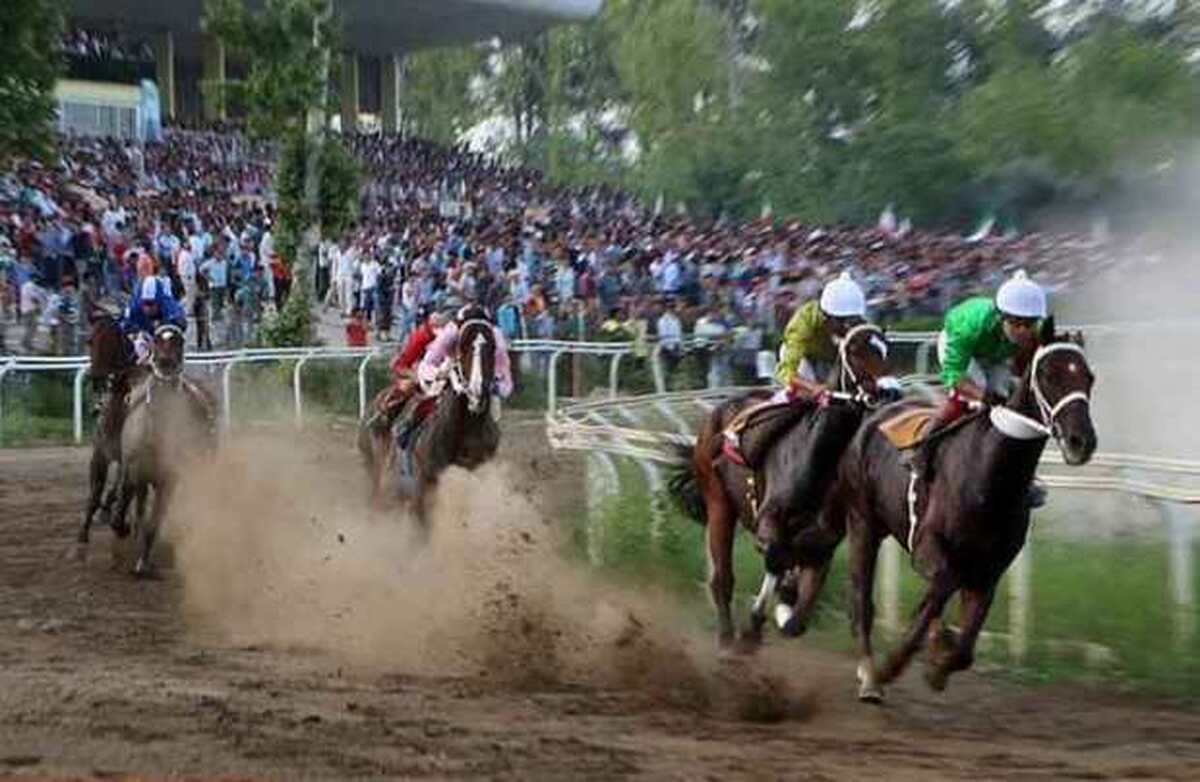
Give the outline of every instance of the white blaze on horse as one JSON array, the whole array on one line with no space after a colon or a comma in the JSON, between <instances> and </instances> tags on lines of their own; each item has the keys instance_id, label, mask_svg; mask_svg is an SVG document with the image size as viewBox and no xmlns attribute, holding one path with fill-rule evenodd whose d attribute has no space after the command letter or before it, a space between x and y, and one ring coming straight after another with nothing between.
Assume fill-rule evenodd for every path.
<instances>
[{"instance_id":1,"label":"white blaze on horse","mask_svg":"<svg viewBox=\"0 0 1200 782\"><path fill-rule=\"evenodd\" d=\"M389 438L372 437L366 422L360 429L358 443L372 482L373 495L388 474L398 496L412 507L421 530L427 532L429 498L442 472L451 465L472 469L491 459L498 448L500 436L498 424L501 398L512 391L504 336L491 324L482 308L469 307L460 318L461 325L450 324L434 344L416 371L421 397L410 404L418 405L416 431L408 430L402 420L395 421Z\"/></svg>"}]
</instances>

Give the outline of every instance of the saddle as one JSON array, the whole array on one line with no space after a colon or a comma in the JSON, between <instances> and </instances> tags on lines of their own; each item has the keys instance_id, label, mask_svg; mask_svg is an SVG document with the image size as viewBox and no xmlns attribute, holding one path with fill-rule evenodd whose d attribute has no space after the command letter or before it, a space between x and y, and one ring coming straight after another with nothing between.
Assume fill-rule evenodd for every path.
<instances>
[{"instance_id":1,"label":"saddle","mask_svg":"<svg viewBox=\"0 0 1200 782\"><path fill-rule=\"evenodd\" d=\"M932 420L936 413L936 409L932 407L910 407L897 412L879 424L878 429L897 450L905 450L913 448L922 442Z\"/></svg>"},{"instance_id":2,"label":"saddle","mask_svg":"<svg viewBox=\"0 0 1200 782\"><path fill-rule=\"evenodd\" d=\"M779 439L814 408L813 404L802 402L779 402L759 401L742 410L730 425L729 430L738 436L738 450L747 467L756 471L760 468L771 448Z\"/></svg>"}]
</instances>

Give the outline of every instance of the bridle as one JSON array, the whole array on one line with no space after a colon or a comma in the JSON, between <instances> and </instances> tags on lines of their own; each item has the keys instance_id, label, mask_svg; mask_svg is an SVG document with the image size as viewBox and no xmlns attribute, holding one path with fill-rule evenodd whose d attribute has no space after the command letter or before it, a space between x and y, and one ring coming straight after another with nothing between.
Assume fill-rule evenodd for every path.
<instances>
[{"instance_id":1,"label":"bridle","mask_svg":"<svg viewBox=\"0 0 1200 782\"><path fill-rule=\"evenodd\" d=\"M1057 416L1068 406L1077 402L1090 406L1090 397L1086 391L1070 391L1052 404L1041 387L1038 377L1038 371L1041 361L1051 354L1059 352L1071 352L1085 359L1085 353L1082 347L1072 342L1057 342L1037 348L1030 366L1030 386L1038 411L1039 419L1034 419L1006 406L992 408L992 422L1005 434L1017 439L1058 438Z\"/></svg>"},{"instance_id":2,"label":"bridle","mask_svg":"<svg viewBox=\"0 0 1200 782\"><path fill-rule=\"evenodd\" d=\"M182 363L171 371L165 371L159 364L157 358L157 350L152 348L150 358L150 365L153 376L159 380L174 383L178 382L182 371ZM183 331L173 324L164 324L156 328L153 335L156 343L160 336L165 336L170 339L178 339L183 345Z\"/></svg>"},{"instance_id":3,"label":"bridle","mask_svg":"<svg viewBox=\"0 0 1200 782\"><path fill-rule=\"evenodd\" d=\"M472 413L480 413L490 397L483 385L483 351L487 345L488 341L482 329L491 330L493 325L487 320L476 318L464 322L457 328L460 340L470 327L481 328L469 345L472 354L469 374L464 375L460 355L461 351L455 351L450 361L444 377L448 380L454 392L467 398L468 410ZM424 392L431 396L439 394L445 381L434 383L422 384Z\"/></svg>"},{"instance_id":4,"label":"bridle","mask_svg":"<svg viewBox=\"0 0 1200 782\"><path fill-rule=\"evenodd\" d=\"M861 334L868 334L868 343L879 351L886 361L888 354L888 347L883 329L873 324L861 323L851 328L837 342L839 358L839 389L854 388L852 392L842 390L830 392L831 398L838 401L859 403L868 409L876 409L883 403L876 400L872 395L866 392L857 373L849 360L848 349L852 341ZM881 378L876 381L878 383L886 378Z\"/></svg>"}]
</instances>

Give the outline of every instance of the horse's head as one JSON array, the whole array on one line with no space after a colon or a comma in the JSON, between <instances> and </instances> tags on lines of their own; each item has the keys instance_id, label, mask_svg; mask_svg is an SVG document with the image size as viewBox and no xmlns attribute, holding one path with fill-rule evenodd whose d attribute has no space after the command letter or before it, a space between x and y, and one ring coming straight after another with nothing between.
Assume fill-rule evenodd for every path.
<instances>
[{"instance_id":1,"label":"horse's head","mask_svg":"<svg viewBox=\"0 0 1200 782\"><path fill-rule=\"evenodd\" d=\"M461 312L456 360L460 381L455 383L455 390L467 397L470 412L479 413L487 409L490 400L495 377L495 332L482 307L468 306Z\"/></svg>"},{"instance_id":2,"label":"horse's head","mask_svg":"<svg viewBox=\"0 0 1200 782\"><path fill-rule=\"evenodd\" d=\"M155 375L161 378L173 379L179 375L183 368L185 347L184 333L179 327L172 324L163 324L156 329L153 336L151 359L151 365Z\"/></svg>"},{"instance_id":3,"label":"horse's head","mask_svg":"<svg viewBox=\"0 0 1200 782\"><path fill-rule=\"evenodd\" d=\"M877 326L867 323L860 323L849 328L838 342L838 390L856 395L870 407L900 398L900 387L894 376L890 374L888 358L889 347L885 332Z\"/></svg>"},{"instance_id":4,"label":"horse's head","mask_svg":"<svg viewBox=\"0 0 1200 782\"><path fill-rule=\"evenodd\" d=\"M91 377L96 381L123 372L131 363L124 336L116 317L104 310L94 310L90 316L91 331L88 341L88 347Z\"/></svg>"},{"instance_id":5,"label":"horse's head","mask_svg":"<svg viewBox=\"0 0 1200 782\"><path fill-rule=\"evenodd\" d=\"M1082 465L1089 461L1097 446L1097 437L1090 415L1090 396L1095 379L1086 359L1082 334L1055 334L1053 319L1047 319L1043 325L1038 347L1029 362L1026 372L1027 386L1038 416L1048 432L1058 443L1064 459L1069 465Z\"/></svg>"}]
</instances>

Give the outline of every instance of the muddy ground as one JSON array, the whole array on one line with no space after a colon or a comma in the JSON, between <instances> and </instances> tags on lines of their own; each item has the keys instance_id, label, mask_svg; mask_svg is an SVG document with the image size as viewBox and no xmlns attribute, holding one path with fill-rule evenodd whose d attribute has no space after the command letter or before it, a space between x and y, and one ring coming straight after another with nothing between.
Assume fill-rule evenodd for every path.
<instances>
[{"instance_id":1,"label":"muddy ground","mask_svg":"<svg viewBox=\"0 0 1200 782\"><path fill-rule=\"evenodd\" d=\"M242 434L226 464L203 472L205 486L182 498L159 550L159 579L135 580L128 573L127 549L100 528L82 560L74 541L85 492L86 452L61 448L0 451L0 777L110 778L123 775L303 779L458 777L579 780L636 777L659 779L1196 779L1200 774L1200 714L1167 704L1067 687L1031 688L974 672L958 676L942 696L926 691L916 670L890 692L882 708L855 702L852 660L772 637L767 652L751 660L721 660L700 630L675 626L669 599L631 593L594 579L555 553L555 520L577 512L582 472L576 457L547 451L535 421L508 431L501 470L449 481L435 516L431 554L417 553L405 517L367 510L350 431L333 429L296 436Z\"/></svg>"}]
</instances>

